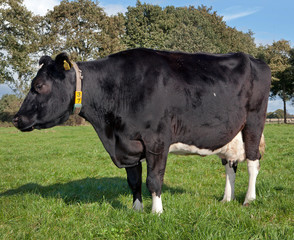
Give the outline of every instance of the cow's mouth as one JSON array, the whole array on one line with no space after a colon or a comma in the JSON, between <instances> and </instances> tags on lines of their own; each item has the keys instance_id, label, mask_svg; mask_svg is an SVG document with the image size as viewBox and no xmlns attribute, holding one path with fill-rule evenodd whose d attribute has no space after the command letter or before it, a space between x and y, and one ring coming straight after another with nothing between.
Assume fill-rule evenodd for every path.
<instances>
[{"instance_id":1,"label":"cow's mouth","mask_svg":"<svg viewBox=\"0 0 294 240\"><path fill-rule=\"evenodd\" d=\"M24 132L28 132L33 130L34 128L34 122L29 123L31 122L25 117L17 116L16 115L12 121L13 125L21 131Z\"/></svg>"},{"instance_id":2,"label":"cow's mouth","mask_svg":"<svg viewBox=\"0 0 294 240\"><path fill-rule=\"evenodd\" d=\"M29 132L34 130L34 127L28 127L30 128L20 129L22 132Z\"/></svg>"}]
</instances>

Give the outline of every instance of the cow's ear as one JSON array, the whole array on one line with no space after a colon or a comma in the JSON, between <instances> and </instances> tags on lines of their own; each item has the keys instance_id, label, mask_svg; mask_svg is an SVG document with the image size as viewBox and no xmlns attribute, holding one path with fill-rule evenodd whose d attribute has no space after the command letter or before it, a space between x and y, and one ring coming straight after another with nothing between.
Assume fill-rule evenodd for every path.
<instances>
[{"instance_id":1,"label":"cow's ear","mask_svg":"<svg viewBox=\"0 0 294 240\"><path fill-rule=\"evenodd\" d=\"M43 65L47 65L51 63L53 61L51 57L47 56L42 56L39 61L39 66Z\"/></svg>"},{"instance_id":2,"label":"cow's ear","mask_svg":"<svg viewBox=\"0 0 294 240\"><path fill-rule=\"evenodd\" d=\"M56 64L58 68L59 69L67 71L71 69L72 65L71 60L70 62L68 55L66 53L62 53L58 55L57 55L55 59Z\"/></svg>"}]
</instances>

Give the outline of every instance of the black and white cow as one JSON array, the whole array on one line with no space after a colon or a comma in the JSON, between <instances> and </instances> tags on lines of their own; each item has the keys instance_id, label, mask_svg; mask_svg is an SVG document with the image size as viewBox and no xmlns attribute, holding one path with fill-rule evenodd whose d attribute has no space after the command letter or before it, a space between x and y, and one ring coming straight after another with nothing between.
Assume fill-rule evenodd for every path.
<instances>
[{"instance_id":1,"label":"black and white cow","mask_svg":"<svg viewBox=\"0 0 294 240\"><path fill-rule=\"evenodd\" d=\"M152 212L162 213L161 191L168 152L181 153L193 153L202 155L217 154L221 157L226 170L226 185L223 201L231 201L234 197L234 185L237 162L247 159L249 178L249 185L244 204L246 205L256 197L255 186L261 155L258 147L264 145L261 139L264 126L271 79L270 68L263 62L243 53L221 54L206 54L202 53L192 54L144 49L134 49L117 53L96 61L78 62L77 66L82 72L83 77L82 86L83 97L80 115L90 122L93 126L115 165L120 168L126 168L128 183L133 193L133 208L139 211L143 207L141 194L142 172L141 160L146 158L147 168L147 186L152 196ZM41 67L32 82L31 88L13 122L16 127L23 131L53 127L66 121L73 110L77 71L66 54L62 53L53 60L46 55L39 60Z\"/></svg>"}]
</instances>

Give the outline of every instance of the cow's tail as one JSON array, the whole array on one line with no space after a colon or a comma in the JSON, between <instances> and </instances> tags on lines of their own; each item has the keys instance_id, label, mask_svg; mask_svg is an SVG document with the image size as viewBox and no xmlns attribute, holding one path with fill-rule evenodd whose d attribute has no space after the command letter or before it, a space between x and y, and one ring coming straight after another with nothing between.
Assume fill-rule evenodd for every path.
<instances>
[{"instance_id":1,"label":"cow's tail","mask_svg":"<svg viewBox=\"0 0 294 240\"><path fill-rule=\"evenodd\" d=\"M261 155L261 160L263 158L265 151L266 146L265 141L264 134L262 134L259 146L259 150Z\"/></svg>"}]
</instances>

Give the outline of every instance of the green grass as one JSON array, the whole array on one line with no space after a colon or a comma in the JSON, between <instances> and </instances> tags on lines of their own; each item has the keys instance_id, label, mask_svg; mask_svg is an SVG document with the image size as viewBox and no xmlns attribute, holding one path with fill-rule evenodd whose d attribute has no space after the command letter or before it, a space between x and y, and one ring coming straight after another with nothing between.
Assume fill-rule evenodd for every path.
<instances>
[{"instance_id":1,"label":"green grass","mask_svg":"<svg viewBox=\"0 0 294 240\"><path fill-rule=\"evenodd\" d=\"M52 129L22 133L13 128L0 128L0 239L133 239L290 239L294 239L294 125L266 125L265 132L267 147L265 156L261 163L261 169L257 183L257 200L248 208L242 206L247 188L248 177L246 163L239 164L236 181L236 200L225 204L221 203L225 182L224 168L217 157L180 156L170 155L168 160L162 197L165 212L159 216L151 214L151 198L145 185L146 173L146 163L143 164L143 195L144 211L139 213L132 210L132 196L127 184L125 170L116 168L105 151L95 132L90 126L78 127L57 127Z\"/></svg>"}]
</instances>

